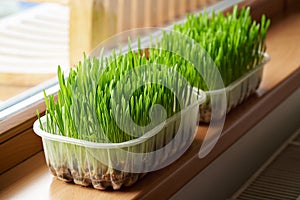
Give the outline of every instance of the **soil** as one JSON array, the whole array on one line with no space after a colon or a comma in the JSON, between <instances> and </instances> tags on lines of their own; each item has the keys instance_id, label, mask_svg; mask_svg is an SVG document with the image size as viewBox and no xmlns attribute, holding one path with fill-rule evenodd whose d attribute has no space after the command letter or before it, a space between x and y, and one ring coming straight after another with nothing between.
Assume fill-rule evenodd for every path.
<instances>
[{"instance_id":1,"label":"soil","mask_svg":"<svg viewBox=\"0 0 300 200\"><path fill-rule=\"evenodd\" d=\"M56 168L56 172L58 179L63 180L61 181L69 182L73 181L73 179L72 175L70 171L70 169L63 165L64 166L59 166Z\"/></svg>"},{"instance_id":2,"label":"soil","mask_svg":"<svg viewBox=\"0 0 300 200\"><path fill-rule=\"evenodd\" d=\"M66 166L62 165L57 167L52 166L50 162L48 162L49 171L50 171L52 175L57 176L57 178L65 182L72 182L72 181L76 184L83 186L92 186L96 189L103 190L108 189L106 188L111 187L115 190L117 190L124 186L128 187L132 185L140 179L146 175L146 173L139 173L141 174L133 173L129 173L118 171L119 170L110 169L110 171L106 170L106 173L102 174L101 172L98 173L93 170L89 171L89 169L85 169L84 172L81 172L77 169L70 169Z\"/></svg>"},{"instance_id":3,"label":"soil","mask_svg":"<svg viewBox=\"0 0 300 200\"><path fill-rule=\"evenodd\" d=\"M199 113L200 117L199 118L200 122L202 122L209 123L211 119L211 106L209 105L209 101L207 104L203 106L204 105L200 105L199 108Z\"/></svg>"}]
</instances>

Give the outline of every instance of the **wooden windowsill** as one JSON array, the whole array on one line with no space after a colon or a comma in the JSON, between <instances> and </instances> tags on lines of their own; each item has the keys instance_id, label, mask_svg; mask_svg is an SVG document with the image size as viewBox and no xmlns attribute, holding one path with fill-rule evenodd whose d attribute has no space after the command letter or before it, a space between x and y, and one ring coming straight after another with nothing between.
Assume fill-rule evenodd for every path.
<instances>
[{"instance_id":1,"label":"wooden windowsill","mask_svg":"<svg viewBox=\"0 0 300 200\"><path fill-rule=\"evenodd\" d=\"M49 199L130 199L153 198L165 199L173 195L196 175L204 169L234 143L290 95L300 87L300 48L299 50L300 42L300 13L299 9L294 12L278 14L268 34L267 40L268 52L271 58L270 62L264 68L263 80L256 94L252 95L249 99L231 112L226 119L225 125L223 131L222 136L210 154L202 159L198 159L198 152L207 126L198 126L196 138L186 153L178 160L166 168L148 174L133 186L119 191L99 191L92 188L87 188L65 183L58 180L49 173L45 162L43 152L39 152L29 159L0 176L0 187L1 191L0 196L1 199L12 199L16 198L23 199L32 199L36 198Z\"/></svg>"}]
</instances>

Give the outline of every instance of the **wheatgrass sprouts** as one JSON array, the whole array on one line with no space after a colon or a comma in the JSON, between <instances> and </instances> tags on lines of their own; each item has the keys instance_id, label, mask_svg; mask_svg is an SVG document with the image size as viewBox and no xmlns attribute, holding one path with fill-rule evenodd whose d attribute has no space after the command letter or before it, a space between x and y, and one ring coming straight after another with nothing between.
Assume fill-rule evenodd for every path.
<instances>
[{"instance_id":1,"label":"wheatgrass sprouts","mask_svg":"<svg viewBox=\"0 0 300 200\"><path fill-rule=\"evenodd\" d=\"M107 143L119 143L137 138L138 137L123 130L118 125L115 120L120 121L122 125L130 124L127 119L132 119L139 127L147 126L151 121L149 114L150 108L157 104L163 106L166 112L166 117L169 118L183 109L179 102L181 101L185 102L184 107L188 106L191 102L192 88L187 86L185 82L180 81L178 75L174 77L174 70L177 70L178 64L173 67L169 66L175 63L167 59L175 59L171 56L164 59L164 54L160 54L159 59L153 56L147 57L140 48L136 51L131 50L129 42L129 51L125 54L117 53L113 51L111 56L104 58L102 53L99 59L95 58L87 58L85 55L83 62L79 62L75 68L70 70L68 77L65 77L60 67L58 69L58 79L60 87L56 102L53 95L45 96L46 109L46 121L45 125L41 124L42 129L53 134L57 134L65 136L94 142ZM173 91L165 85L171 85L180 95L180 101ZM134 89L128 101L123 94L128 94ZM142 74L139 69L139 66L147 66ZM155 67L155 65L167 65L167 70L160 67ZM129 79L126 74L133 71ZM141 86L137 87L136 84L146 82ZM163 118L161 115L156 118ZM158 113L162 115L165 113Z\"/></svg>"},{"instance_id":2,"label":"wheatgrass sprouts","mask_svg":"<svg viewBox=\"0 0 300 200\"><path fill-rule=\"evenodd\" d=\"M227 86L252 69L263 59L263 54L266 50L265 40L267 31L271 21L263 15L260 23L253 21L250 15L250 7L243 7L239 12L237 6L235 6L232 13L228 13L225 15L220 12L218 13L212 12L210 17L207 12L201 13L197 15L188 13L186 22L182 24L174 24L174 31L177 31L193 39L203 48L204 48L213 60L215 64L218 68L222 76L225 86Z\"/></svg>"}]
</instances>

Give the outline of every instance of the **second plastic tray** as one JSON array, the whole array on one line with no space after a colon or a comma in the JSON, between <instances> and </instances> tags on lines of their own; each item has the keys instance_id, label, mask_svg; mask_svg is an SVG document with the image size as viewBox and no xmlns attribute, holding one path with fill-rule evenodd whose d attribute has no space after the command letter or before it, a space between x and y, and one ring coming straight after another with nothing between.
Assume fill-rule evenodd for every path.
<instances>
[{"instance_id":1,"label":"second plastic tray","mask_svg":"<svg viewBox=\"0 0 300 200\"><path fill-rule=\"evenodd\" d=\"M264 66L269 60L269 56L266 52L262 61L262 62L257 65L256 67L240 78L225 88L225 91L227 99L227 106L226 113L228 113L234 108L241 103L246 99L252 94L254 93L259 86L262 79L263 70ZM206 102L200 105L199 111L200 117L200 122L202 122L209 123L211 119L211 113L213 106L210 100L211 96L216 95L214 96L220 95L221 91L216 90L214 91L210 91L206 92ZM222 116L220 115L220 117L224 117Z\"/></svg>"}]
</instances>

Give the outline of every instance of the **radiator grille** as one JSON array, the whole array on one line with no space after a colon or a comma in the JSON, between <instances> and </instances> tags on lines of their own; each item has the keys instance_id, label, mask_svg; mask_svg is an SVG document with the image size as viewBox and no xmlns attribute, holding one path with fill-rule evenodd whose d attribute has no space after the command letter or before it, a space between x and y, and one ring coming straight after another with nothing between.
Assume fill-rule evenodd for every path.
<instances>
[{"instance_id":1,"label":"radiator grille","mask_svg":"<svg viewBox=\"0 0 300 200\"><path fill-rule=\"evenodd\" d=\"M289 140L267 161L233 196L230 200L296 200L300 200L300 135L298 131L295 137L295 135Z\"/></svg>"}]
</instances>

